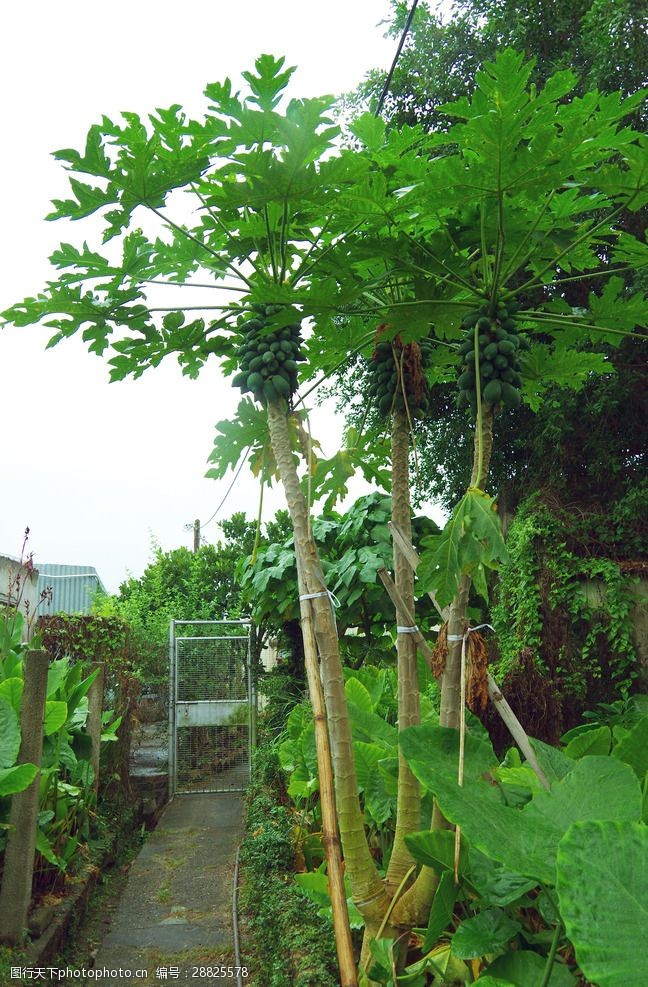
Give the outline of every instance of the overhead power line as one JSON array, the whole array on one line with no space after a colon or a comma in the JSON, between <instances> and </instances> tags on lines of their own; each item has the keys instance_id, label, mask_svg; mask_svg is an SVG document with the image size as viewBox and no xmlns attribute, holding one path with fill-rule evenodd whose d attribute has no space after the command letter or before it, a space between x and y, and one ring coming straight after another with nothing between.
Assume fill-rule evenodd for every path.
<instances>
[{"instance_id":1,"label":"overhead power line","mask_svg":"<svg viewBox=\"0 0 648 987\"><path fill-rule=\"evenodd\" d=\"M378 117L381 113L385 99L389 90L395 69L411 26L412 21L418 4L418 0L413 0L412 6L408 14L403 31L400 38L396 53L389 71L374 115Z\"/></svg>"}]
</instances>

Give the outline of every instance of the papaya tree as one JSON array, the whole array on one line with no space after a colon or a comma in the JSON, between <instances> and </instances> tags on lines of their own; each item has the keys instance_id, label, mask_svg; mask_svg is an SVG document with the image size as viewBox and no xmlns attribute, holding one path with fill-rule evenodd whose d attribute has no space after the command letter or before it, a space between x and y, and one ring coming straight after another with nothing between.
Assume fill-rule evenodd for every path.
<instances>
[{"instance_id":1,"label":"papaya tree","mask_svg":"<svg viewBox=\"0 0 648 987\"><path fill-rule=\"evenodd\" d=\"M403 144L407 128L389 132L370 116L362 117L353 128L389 181L402 206L392 241L391 274L410 284L411 296L388 307L385 320L408 339L423 339L430 333L454 351L453 365L440 352L428 373L429 383L456 381L458 405L474 424L474 458L469 486L442 534L428 538L419 572L421 589L432 590L447 620L448 649L441 682L441 725L457 728L461 714L461 661L467 627L468 594L471 587L487 600L487 573L506 557L493 499L485 493L496 418L513 415L523 400L538 414L552 414L551 406L542 407L542 394L555 382L578 389L593 375L614 372L600 344L614 345L646 323L647 307L643 295L627 292L623 275L646 264L646 247L618 225L619 218L645 206L648 192L644 137L622 125L643 97L593 94L567 99L577 80L571 71L556 73L539 92L528 82L533 63L523 64L522 56L508 49L477 73L474 94L442 108L454 122L445 133L424 136L410 129L410 149ZM436 882L434 873L424 866L415 883L393 910L392 921L407 927L425 921ZM587 309L571 307L563 295L572 280L591 278ZM432 825L445 824L437 813Z\"/></svg>"},{"instance_id":2,"label":"papaya tree","mask_svg":"<svg viewBox=\"0 0 648 987\"><path fill-rule=\"evenodd\" d=\"M234 425L224 431L212 459L216 473L236 464L245 448L252 448L252 465L266 477L276 472L283 484L294 530L302 616L314 633L321 666L335 779L338 823L353 894L371 935L387 914L388 896L366 840L356 784L353 749L334 615L310 525L310 507L299 479L294 448L307 445L303 414L296 409L299 363L317 371L317 347L309 349L301 326L305 317L315 316L320 332L338 332L332 318L341 306L353 307L370 287L364 279L334 277L334 257L363 222L362 188L372 188L368 161L353 152L333 153L338 131L329 118L331 99L294 100L278 110L292 71L271 56L260 56L253 71L244 74L250 93L241 99L229 82L207 86L208 111L202 121L188 120L179 105L157 110L144 122L134 113L124 113L122 123L105 118L89 130L83 152L65 148L55 155L69 170L73 199L55 201L50 219L101 218L106 252L63 243L50 259L61 275L43 293L9 309L3 318L20 326L42 321L55 330L50 346L79 331L91 352L109 355L111 380L136 377L174 353L186 375L195 376L209 357L216 356L244 394ZM348 949L341 954L344 983L356 982ZM187 224L180 190L190 195L197 220ZM141 216L147 227L157 222L157 234L147 235L135 223ZM185 303L166 300L179 290L192 297ZM329 831L326 845L334 850L338 837ZM336 930L344 938L343 920Z\"/></svg>"}]
</instances>

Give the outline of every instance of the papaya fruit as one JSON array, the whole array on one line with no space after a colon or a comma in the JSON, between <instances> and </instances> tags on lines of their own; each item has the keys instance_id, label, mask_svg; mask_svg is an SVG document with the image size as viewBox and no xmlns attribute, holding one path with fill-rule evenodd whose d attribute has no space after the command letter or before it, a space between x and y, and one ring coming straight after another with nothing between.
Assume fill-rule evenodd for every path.
<instances>
[{"instance_id":1,"label":"papaya fruit","mask_svg":"<svg viewBox=\"0 0 648 987\"><path fill-rule=\"evenodd\" d=\"M247 378L247 387L252 391L256 391L261 389L264 383L264 379L260 373L251 373Z\"/></svg>"},{"instance_id":2,"label":"papaya fruit","mask_svg":"<svg viewBox=\"0 0 648 987\"><path fill-rule=\"evenodd\" d=\"M497 380L490 380L484 388L482 394L484 401L492 405L498 403L502 395L502 384Z\"/></svg>"}]
</instances>

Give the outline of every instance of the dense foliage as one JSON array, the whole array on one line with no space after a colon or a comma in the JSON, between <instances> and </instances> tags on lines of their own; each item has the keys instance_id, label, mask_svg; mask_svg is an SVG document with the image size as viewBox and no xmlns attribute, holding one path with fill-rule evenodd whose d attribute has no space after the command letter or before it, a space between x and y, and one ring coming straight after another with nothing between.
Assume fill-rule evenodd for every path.
<instances>
[{"instance_id":1,"label":"dense foliage","mask_svg":"<svg viewBox=\"0 0 648 987\"><path fill-rule=\"evenodd\" d=\"M584 389L595 375L613 373L610 352L646 321L647 299L629 288L626 273L648 263L647 250L629 222L648 202L644 138L625 124L642 97L574 91L577 79L569 69L554 74L538 89L523 55L507 47L477 72L471 94L446 107L447 129L391 128L367 113L351 124L357 147L336 149L329 100L294 100L279 109L290 74L279 60L263 55L246 75L247 94L234 94L230 82L207 87L208 111L202 121L188 120L177 105L143 120L130 112L91 128L84 151L58 151L71 172L72 199L56 202L53 219L101 213L105 239L122 246L121 260L65 244L53 257L62 274L40 295L13 306L4 316L20 326L45 320L55 329L54 343L79 330L93 351L109 351L113 377L137 376L172 353L191 376L215 353L246 392L233 422L219 422L211 473L219 477L246 458L262 481L280 475L290 512L313 722L292 712L281 757L295 795L310 797L319 785L323 840L343 980L358 982L344 900L352 892L352 921L365 923L361 974L386 985L424 985L430 976L470 980L481 973L518 982L573 983L576 960L587 975L598 929L578 921L579 882L604 883L605 869L591 873L576 846L582 825L601 848L616 826L621 846L644 846L646 766L640 744L648 717L589 746L536 754L523 736L528 766L513 752L502 766L474 721L465 732L465 662L485 699L490 686L468 608L470 586L487 602L491 572L505 565L507 552L494 500L485 493L495 419L522 403L546 417L552 415L552 388ZM474 441L469 483L444 530L425 539L419 574L447 623L432 661L441 684L438 727L429 671L417 661L413 642L422 645L414 614L397 601L398 674L369 666L344 677L333 602L310 515L318 498L331 510L357 469L373 482L393 481L393 503L407 493L406 414L429 410L426 387L452 387ZM356 355L376 372L374 400L392 425L391 463L379 433L360 426L348 431L345 449L328 461L318 461L302 403L303 385L333 372ZM243 291L242 299L229 303L217 292L191 324L177 307L162 316L149 297L151 280L193 287L198 270L219 289ZM336 583L352 605L370 595L356 574L363 547L372 580L378 572L375 547L354 544L365 527L350 525L348 580L339 569ZM192 194L197 209L189 228L169 217L179 187ZM465 879L447 822L456 823L476 858ZM377 855L371 836L394 812L394 846ZM162 224L156 240L129 226L140 208ZM626 976L631 964L607 938L613 959L598 977L603 987L615 962ZM423 946L423 955L399 978L408 942ZM498 883L501 867L517 892L503 903ZM401 544L395 551L396 578L412 552ZM321 874L301 885L320 895ZM643 869L630 877L633 891L642 887ZM436 799L430 830L423 809ZM277 558L279 580L289 571Z\"/></svg>"}]
</instances>

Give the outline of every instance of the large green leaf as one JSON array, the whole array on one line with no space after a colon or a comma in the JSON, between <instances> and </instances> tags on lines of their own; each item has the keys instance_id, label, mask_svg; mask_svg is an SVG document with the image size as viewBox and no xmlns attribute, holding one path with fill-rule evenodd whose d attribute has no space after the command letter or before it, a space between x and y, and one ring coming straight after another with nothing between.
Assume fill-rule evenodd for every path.
<instances>
[{"instance_id":1,"label":"large green leaf","mask_svg":"<svg viewBox=\"0 0 648 987\"><path fill-rule=\"evenodd\" d=\"M331 918L332 912L328 880L326 875L318 871L299 874L295 874L295 880L304 893L316 903L320 908L319 914ZM350 886L347 878L345 878L345 885L347 896L347 904L351 928L358 929L364 927L364 920L352 900Z\"/></svg>"},{"instance_id":2,"label":"large green leaf","mask_svg":"<svg viewBox=\"0 0 648 987\"><path fill-rule=\"evenodd\" d=\"M7 768L0 768L0 797L8 796L24 790L31 784L39 770L37 766L29 763L26 763Z\"/></svg>"},{"instance_id":3,"label":"large green leaf","mask_svg":"<svg viewBox=\"0 0 648 987\"><path fill-rule=\"evenodd\" d=\"M449 781L455 781L457 777L459 753L459 735L457 730L436 725L426 725L407 728L399 734L399 744L412 770L422 783L429 787L428 780L431 771L437 776L441 775ZM481 779L497 766L498 760L489 741L476 736L469 732L465 737L465 753L464 776L465 781ZM496 790L492 789L494 798L498 798Z\"/></svg>"},{"instance_id":4,"label":"large green leaf","mask_svg":"<svg viewBox=\"0 0 648 987\"><path fill-rule=\"evenodd\" d=\"M51 700L47 700L45 706L45 713L43 730L46 737L58 731L65 724L68 714L68 707L66 702Z\"/></svg>"},{"instance_id":5,"label":"large green leaf","mask_svg":"<svg viewBox=\"0 0 648 987\"><path fill-rule=\"evenodd\" d=\"M0 697L0 767L8 767L14 764L19 752L21 736L18 716L14 708L6 698Z\"/></svg>"},{"instance_id":6,"label":"large green leaf","mask_svg":"<svg viewBox=\"0 0 648 987\"><path fill-rule=\"evenodd\" d=\"M578 734L570 739L565 749L565 754L577 760L587 754L604 756L609 754L612 740L612 734L609 726L601 725Z\"/></svg>"},{"instance_id":7,"label":"large green leaf","mask_svg":"<svg viewBox=\"0 0 648 987\"><path fill-rule=\"evenodd\" d=\"M558 850L557 887L561 915L569 937L574 946L578 962L586 977L600 987L644 987L648 982L648 953L645 948L648 925L648 827L637 822L607 820L580 822L573 825L561 840Z\"/></svg>"},{"instance_id":8,"label":"large green leaf","mask_svg":"<svg viewBox=\"0 0 648 987\"><path fill-rule=\"evenodd\" d=\"M449 924L452 918L455 904L460 888L455 884L453 871L447 870L442 873L434 896L423 946L423 953L430 951Z\"/></svg>"},{"instance_id":9,"label":"large green leaf","mask_svg":"<svg viewBox=\"0 0 648 987\"><path fill-rule=\"evenodd\" d=\"M506 983L510 983L516 987L530 987L541 984L546 970L546 958L528 949L519 951L510 951L496 959L487 969L484 973ZM563 963L554 961L549 982L550 987L576 987L577 982L575 977ZM476 983L480 985L483 981L481 977Z\"/></svg>"},{"instance_id":10,"label":"large green leaf","mask_svg":"<svg viewBox=\"0 0 648 987\"><path fill-rule=\"evenodd\" d=\"M349 678L345 684L345 691L348 701L353 703L356 707L370 713L374 711L374 705L367 689L357 678Z\"/></svg>"},{"instance_id":11,"label":"large green leaf","mask_svg":"<svg viewBox=\"0 0 648 987\"><path fill-rule=\"evenodd\" d=\"M470 883L486 903L503 906L510 904L535 887L537 882L507 870L502 864L489 858L474 847L469 848L469 877Z\"/></svg>"},{"instance_id":12,"label":"large green leaf","mask_svg":"<svg viewBox=\"0 0 648 987\"><path fill-rule=\"evenodd\" d=\"M21 677L11 676L0 683L0 698L7 700L18 715L20 712L21 701L24 685L24 681Z\"/></svg>"},{"instance_id":13,"label":"large green leaf","mask_svg":"<svg viewBox=\"0 0 648 987\"><path fill-rule=\"evenodd\" d=\"M407 834L405 838L406 845L417 862L433 869L442 876L447 871L453 872L454 868L455 846L455 836L454 831L444 829L442 830L429 830ZM467 847L464 841L460 847L459 866L459 874L464 875L467 870Z\"/></svg>"},{"instance_id":14,"label":"large green leaf","mask_svg":"<svg viewBox=\"0 0 648 987\"><path fill-rule=\"evenodd\" d=\"M354 741L353 746L355 758L357 783L359 791L362 792L367 788L369 781L371 775L378 771L377 765L380 760L384 758L386 753L385 748L377 744L372 744L360 741Z\"/></svg>"},{"instance_id":15,"label":"large green leaf","mask_svg":"<svg viewBox=\"0 0 648 987\"><path fill-rule=\"evenodd\" d=\"M522 927L518 922L510 918L505 912L498 908L489 908L470 918L463 921L459 926L452 939L452 953L462 960L476 959L487 954L501 951L515 937Z\"/></svg>"},{"instance_id":16,"label":"large green leaf","mask_svg":"<svg viewBox=\"0 0 648 987\"><path fill-rule=\"evenodd\" d=\"M508 558L499 517L493 499L478 489L471 489L464 496L455 509L451 518L439 535L429 536L423 540L423 550L417 574L423 591L433 591L441 607L448 605L455 595L460 578L466 574L471 576L480 595L487 599L485 569L496 569Z\"/></svg>"},{"instance_id":17,"label":"large green leaf","mask_svg":"<svg viewBox=\"0 0 648 987\"><path fill-rule=\"evenodd\" d=\"M637 722L628 735L615 746L612 752L612 756L628 764L632 767L640 781L644 779L648 771L648 716L644 716Z\"/></svg>"},{"instance_id":18,"label":"large green leaf","mask_svg":"<svg viewBox=\"0 0 648 987\"><path fill-rule=\"evenodd\" d=\"M436 794L443 813L450 821L460 826L469 843L511 871L539 882L555 884L555 860L559 841L573 822L590 819L618 819L637 820L641 818L642 804L639 784L630 767L610 758L588 756L575 763L573 770L561 780L554 782L550 792L540 792L522 810L500 804L492 786L485 782L474 781L461 788L448 777L447 769L437 767L436 763L412 761L412 768L423 783Z\"/></svg>"}]
</instances>

